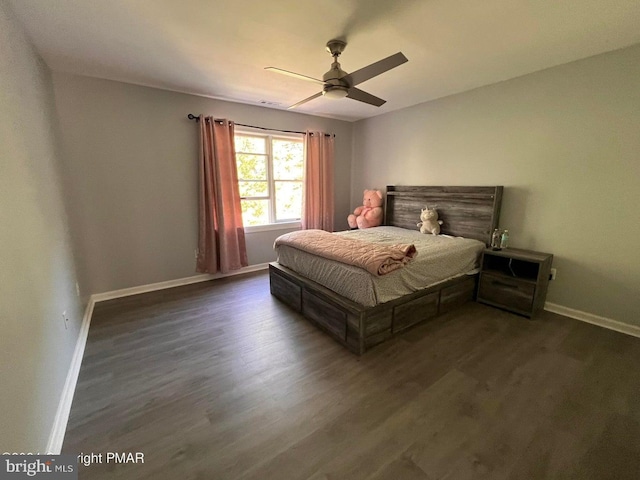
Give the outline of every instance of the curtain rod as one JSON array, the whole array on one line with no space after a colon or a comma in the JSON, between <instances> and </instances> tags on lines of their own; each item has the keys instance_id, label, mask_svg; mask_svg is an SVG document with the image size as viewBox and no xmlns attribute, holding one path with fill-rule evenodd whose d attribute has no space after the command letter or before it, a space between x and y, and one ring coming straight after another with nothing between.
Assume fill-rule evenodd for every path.
<instances>
[{"instance_id":1,"label":"curtain rod","mask_svg":"<svg viewBox=\"0 0 640 480\"><path fill-rule=\"evenodd\" d=\"M264 130L276 131L286 133L293 133L305 135L306 132L286 130L270 128L263 127L243 124L235 123L235 125L244 127L253 128ZM194 120L197 122L199 121L199 117L190 113L186 116L190 120ZM335 136L335 134L323 134L326 136ZM214 121L223 121L220 119L214 119Z\"/></svg>"}]
</instances>

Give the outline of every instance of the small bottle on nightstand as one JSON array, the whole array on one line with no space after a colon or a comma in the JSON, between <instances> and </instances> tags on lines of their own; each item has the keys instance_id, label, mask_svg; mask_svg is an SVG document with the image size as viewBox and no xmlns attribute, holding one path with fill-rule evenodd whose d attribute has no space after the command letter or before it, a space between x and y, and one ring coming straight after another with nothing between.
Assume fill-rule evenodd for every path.
<instances>
[{"instance_id":1,"label":"small bottle on nightstand","mask_svg":"<svg viewBox=\"0 0 640 480\"><path fill-rule=\"evenodd\" d=\"M492 250L500 250L500 248L501 238L499 229L495 229L492 235L491 246Z\"/></svg>"},{"instance_id":2,"label":"small bottle on nightstand","mask_svg":"<svg viewBox=\"0 0 640 480\"><path fill-rule=\"evenodd\" d=\"M507 229L503 231L500 242L500 248L503 249L508 247L509 234Z\"/></svg>"}]
</instances>

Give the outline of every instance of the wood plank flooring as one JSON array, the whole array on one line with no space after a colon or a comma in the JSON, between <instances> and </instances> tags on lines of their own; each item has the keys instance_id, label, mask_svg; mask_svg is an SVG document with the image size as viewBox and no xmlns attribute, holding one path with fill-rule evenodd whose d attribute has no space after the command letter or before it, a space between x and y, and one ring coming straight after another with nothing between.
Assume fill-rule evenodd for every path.
<instances>
[{"instance_id":1,"label":"wood plank flooring","mask_svg":"<svg viewBox=\"0 0 640 480\"><path fill-rule=\"evenodd\" d=\"M62 453L144 452L145 464L96 463L80 469L80 479L294 479L454 480L477 479L640 479L640 340L547 312L533 321L475 303L412 329L358 358L269 295L268 275L261 272L100 303L96 305Z\"/></svg>"}]
</instances>

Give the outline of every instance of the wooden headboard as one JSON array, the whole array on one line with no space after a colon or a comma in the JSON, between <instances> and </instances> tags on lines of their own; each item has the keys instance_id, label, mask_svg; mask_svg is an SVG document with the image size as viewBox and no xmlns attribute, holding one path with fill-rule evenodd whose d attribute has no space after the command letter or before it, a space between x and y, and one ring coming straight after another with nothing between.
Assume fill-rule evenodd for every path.
<instances>
[{"instance_id":1,"label":"wooden headboard","mask_svg":"<svg viewBox=\"0 0 640 480\"><path fill-rule=\"evenodd\" d=\"M420 221L421 209L426 207L438 209L439 219L443 221L441 227L441 233L450 235L476 239L482 241L488 246L491 241L491 236L494 229L498 228L503 188L502 186L387 186L385 213L385 225L417 230L416 224Z\"/></svg>"}]
</instances>

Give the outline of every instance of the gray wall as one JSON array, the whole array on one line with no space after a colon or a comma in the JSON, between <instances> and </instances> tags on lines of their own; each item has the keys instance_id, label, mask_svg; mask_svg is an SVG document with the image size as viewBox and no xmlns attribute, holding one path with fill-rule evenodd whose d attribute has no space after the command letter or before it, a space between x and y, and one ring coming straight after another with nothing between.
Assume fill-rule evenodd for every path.
<instances>
[{"instance_id":1,"label":"gray wall","mask_svg":"<svg viewBox=\"0 0 640 480\"><path fill-rule=\"evenodd\" d=\"M388 184L463 185L505 185L501 226L510 229L513 246L551 252L559 274L549 289L548 301L593 314L640 326L640 213L640 45L561 66L358 122L354 126L354 152L352 176L352 203L359 201L364 187L383 187Z\"/></svg>"},{"instance_id":2,"label":"gray wall","mask_svg":"<svg viewBox=\"0 0 640 480\"><path fill-rule=\"evenodd\" d=\"M59 178L55 130L52 112L53 96L49 71L33 50L9 10L0 1L0 452L45 452L49 436L78 335L83 308L75 294L75 269ZM69 329L65 329L62 314L65 310L70 318Z\"/></svg>"},{"instance_id":3,"label":"gray wall","mask_svg":"<svg viewBox=\"0 0 640 480\"><path fill-rule=\"evenodd\" d=\"M70 218L75 231L80 232L77 239L84 269L80 272L90 294L187 277L195 275L194 249L197 245L197 179L198 125L186 118L187 113L208 114L231 119L238 123L288 130L318 129L336 134L336 229L347 228L346 217L351 208L349 203L352 144L352 123L253 106L214 100L196 96L86 77L55 73L53 77L57 110L61 127L67 195L70 201ZM273 240L284 231L249 233L247 239L250 264L264 263L275 259L272 248Z\"/></svg>"}]
</instances>

